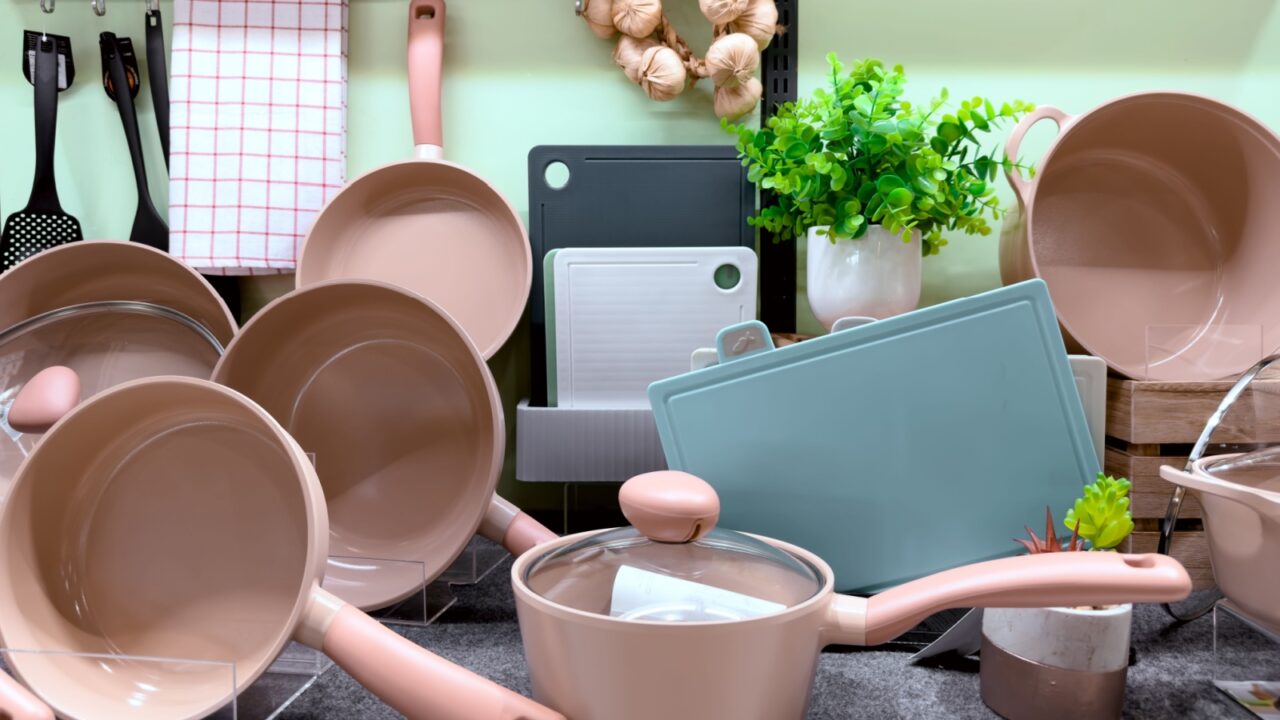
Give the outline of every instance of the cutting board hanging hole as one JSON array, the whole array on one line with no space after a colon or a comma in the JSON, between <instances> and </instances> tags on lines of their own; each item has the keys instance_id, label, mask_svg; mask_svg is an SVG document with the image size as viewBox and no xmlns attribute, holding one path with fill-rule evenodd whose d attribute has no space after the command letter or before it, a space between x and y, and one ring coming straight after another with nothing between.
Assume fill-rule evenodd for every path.
<instances>
[{"instance_id":1,"label":"cutting board hanging hole","mask_svg":"<svg viewBox=\"0 0 1280 720\"><path fill-rule=\"evenodd\" d=\"M716 268L713 274L713 279L717 287L725 291L731 291L738 287L742 277L741 271L735 266L731 264L722 264Z\"/></svg>"},{"instance_id":2,"label":"cutting board hanging hole","mask_svg":"<svg viewBox=\"0 0 1280 720\"><path fill-rule=\"evenodd\" d=\"M423 6L416 9L415 17L419 20L430 19L434 19L435 15L435 7L429 6Z\"/></svg>"},{"instance_id":3,"label":"cutting board hanging hole","mask_svg":"<svg viewBox=\"0 0 1280 720\"><path fill-rule=\"evenodd\" d=\"M546 166L544 170L544 178L548 187L554 190L558 190L564 188L568 183L570 176L569 168L564 162L558 161L553 161Z\"/></svg>"}]
</instances>

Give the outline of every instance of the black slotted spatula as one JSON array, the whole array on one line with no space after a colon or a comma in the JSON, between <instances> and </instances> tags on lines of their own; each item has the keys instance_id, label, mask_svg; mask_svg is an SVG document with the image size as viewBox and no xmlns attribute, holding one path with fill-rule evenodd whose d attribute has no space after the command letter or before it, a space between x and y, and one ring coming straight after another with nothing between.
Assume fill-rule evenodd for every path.
<instances>
[{"instance_id":1,"label":"black slotted spatula","mask_svg":"<svg viewBox=\"0 0 1280 720\"><path fill-rule=\"evenodd\" d=\"M6 269L39 252L62 244L83 239L81 227L75 218L63 211L59 201L54 174L54 152L59 84L59 59L56 36L42 34L34 44L34 62L36 163L31 195L28 204L24 209L9 216L0 235L0 267Z\"/></svg>"},{"instance_id":2,"label":"black slotted spatula","mask_svg":"<svg viewBox=\"0 0 1280 720\"><path fill-rule=\"evenodd\" d=\"M157 211L150 196L143 156L138 120L133 99L141 85L131 39L119 38L112 32L102 32L100 36L100 47L104 73L104 87L107 93L117 104L130 153L137 187L138 204L129 240L168 252L168 227Z\"/></svg>"}]
</instances>

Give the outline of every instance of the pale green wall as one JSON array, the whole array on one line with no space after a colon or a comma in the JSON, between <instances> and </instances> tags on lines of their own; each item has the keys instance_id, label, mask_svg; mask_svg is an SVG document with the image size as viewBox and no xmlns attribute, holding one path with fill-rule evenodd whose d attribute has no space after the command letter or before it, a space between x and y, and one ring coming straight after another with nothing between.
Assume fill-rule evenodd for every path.
<instances>
[{"instance_id":1,"label":"pale green wall","mask_svg":"<svg viewBox=\"0 0 1280 720\"><path fill-rule=\"evenodd\" d=\"M802 0L800 28L802 93L822 82L825 52L835 49L844 57L876 56L908 66L913 97L921 98L945 83L956 97L979 94L1053 104L1076 113L1117 94L1150 89L1178 89L1206 93L1237 105L1280 128L1280 13L1272 0L1074 0L985 0L973 4L936 0L872 3L843 0ZM662 105L649 101L611 64L611 44L596 39L572 13L571 0L453 0L450 7L445 74L446 155L491 178L522 212L526 209L526 154L536 144L726 142L703 93ZM86 0L60 0L56 15L42 16L36 0L0 0L0 206L6 214L26 203L32 166L31 93L18 71L20 28L44 29L72 36L80 73L74 89L62 95L57 166L64 206L80 218L88 237L127 236L135 202L128 158L115 109L100 88L97 33L107 29L142 40L142 0L110 0L107 18L94 18ZM408 156L411 146L404 82L404 0L352 0L350 13L349 174ZM925 302L935 302L997 285L995 235L988 238L957 238L940 256L926 261ZM510 406L527 385L526 339L520 337L492 363ZM679 25L699 45L708 31L697 15L695 0L665 0ZM146 93L138 98L152 174L164 178ZM1040 152L1052 131L1042 126L1025 147L1028 155ZM551 502L559 492L535 495L522 488L516 497L539 505ZM280 292L283 282L256 286L259 295ZM165 188L155 181L155 200L163 208Z\"/></svg>"}]
</instances>

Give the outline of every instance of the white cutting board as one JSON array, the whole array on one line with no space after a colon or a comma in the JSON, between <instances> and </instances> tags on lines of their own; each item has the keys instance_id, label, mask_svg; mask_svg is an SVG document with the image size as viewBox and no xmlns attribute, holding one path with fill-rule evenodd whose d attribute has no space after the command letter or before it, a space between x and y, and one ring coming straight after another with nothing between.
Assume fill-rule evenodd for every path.
<instances>
[{"instance_id":1,"label":"white cutting board","mask_svg":"<svg viewBox=\"0 0 1280 720\"><path fill-rule=\"evenodd\" d=\"M725 326L756 318L757 259L752 249L739 247L703 248L564 248L553 259L557 403L559 407L598 408L648 408L647 390L649 383L688 371L690 354L697 348L714 344L717 333ZM740 278L736 286L726 290L716 285L717 270L726 265L737 268Z\"/></svg>"}]
</instances>

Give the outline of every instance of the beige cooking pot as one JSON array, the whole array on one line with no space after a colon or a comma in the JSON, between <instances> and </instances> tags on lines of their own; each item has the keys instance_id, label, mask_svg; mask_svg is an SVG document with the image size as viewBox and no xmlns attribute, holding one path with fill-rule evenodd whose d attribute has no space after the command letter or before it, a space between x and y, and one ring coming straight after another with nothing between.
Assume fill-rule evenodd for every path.
<instances>
[{"instance_id":1,"label":"beige cooking pot","mask_svg":"<svg viewBox=\"0 0 1280 720\"><path fill-rule=\"evenodd\" d=\"M456 321L435 303L400 288L369 281L331 281L302 288L273 301L244 326L213 371L213 380L245 394L271 414L313 459L329 506L330 553L337 557L412 561L399 563L329 562L325 588L362 609L380 608L402 600L450 566L478 530L500 543L519 511L495 495L505 449L505 426L499 393L485 361Z\"/></svg>"},{"instance_id":2,"label":"beige cooking pot","mask_svg":"<svg viewBox=\"0 0 1280 720\"><path fill-rule=\"evenodd\" d=\"M223 672L186 665L182 671L100 662L59 652L135 655L235 662L236 692L253 683L291 639L321 650L375 694L409 717L456 720L558 718L562 716L422 649L320 588L328 552L328 524L324 495L307 455L268 413L237 392L207 381L184 378L151 378L120 385L80 404L53 427L21 466L0 519L0 641L5 647L54 652L12 654L8 662L18 678L63 718L185 719L203 717L230 701ZM42 406L63 407L74 392L66 369L49 369L54 381L30 384L44 388L42 396L16 403L34 418Z\"/></svg>"},{"instance_id":3,"label":"beige cooking pot","mask_svg":"<svg viewBox=\"0 0 1280 720\"><path fill-rule=\"evenodd\" d=\"M894 588L869 599L833 594L833 571L814 554L782 542L715 528L720 506L713 489L702 481L684 473L666 471L634 477L619 492L623 511L635 527L573 535L546 543L516 559L511 576L535 698L577 720L716 720L783 720L806 715L819 650L829 644L872 645L891 640L933 612L953 607L1022 607L1166 601L1187 596L1191 581L1180 563L1166 556L1075 552L1004 558L946 571Z\"/></svg>"},{"instance_id":4,"label":"beige cooking pot","mask_svg":"<svg viewBox=\"0 0 1280 720\"><path fill-rule=\"evenodd\" d=\"M1147 92L1117 98L1077 116L1043 105L1022 119L1009 135L1007 155L1016 159L1024 134L1039 120L1052 120L1060 128L1033 178L1024 178L1016 169L1008 175L1022 210L1007 217L1001 243L1001 275L1006 284L1038 276L1046 282L1070 346L1104 358L1113 369L1133 378L1184 381L1210 380L1237 375L1280 345L1280 297L1270 272L1280 261L1276 230L1280 225L1280 204L1260 188L1280 187L1280 139L1259 121L1231 106L1203 96L1174 92Z\"/></svg>"},{"instance_id":5,"label":"beige cooking pot","mask_svg":"<svg viewBox=\"0 0 1280 720\"><path fill-rule=\"evenodd\" d=\"M1225 596L1252 618L1280 633L1280 573L1276 572L1276 559L1280 554L1280 447L1271 447L1249 453L1212 456L1195 461L1190 472L1169 466L1161 467L1161 476L1172 483L1196 492L1203 508L1205 526L1215 580Z\"/></svg>"}]
</instances>

